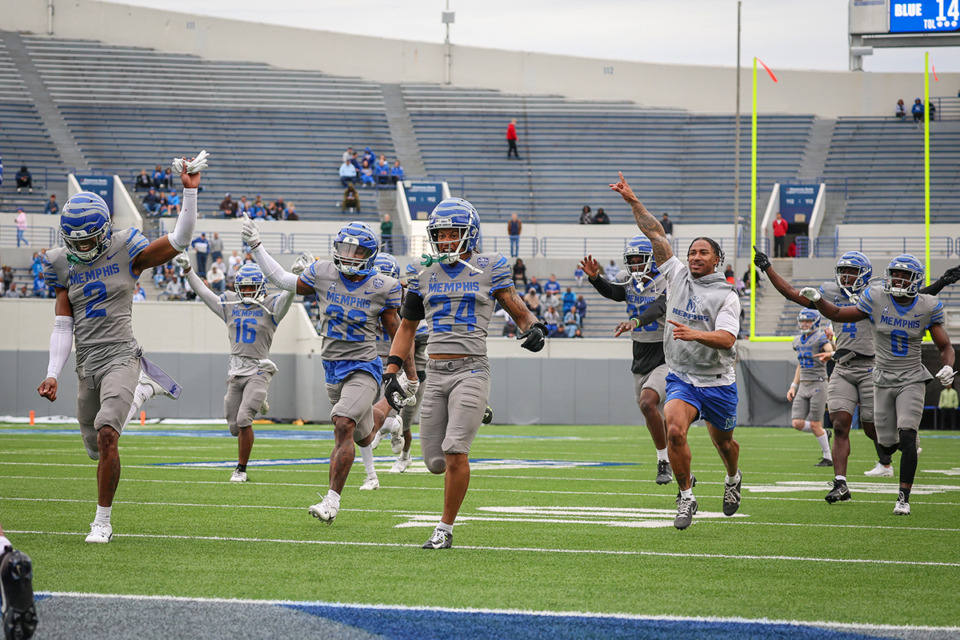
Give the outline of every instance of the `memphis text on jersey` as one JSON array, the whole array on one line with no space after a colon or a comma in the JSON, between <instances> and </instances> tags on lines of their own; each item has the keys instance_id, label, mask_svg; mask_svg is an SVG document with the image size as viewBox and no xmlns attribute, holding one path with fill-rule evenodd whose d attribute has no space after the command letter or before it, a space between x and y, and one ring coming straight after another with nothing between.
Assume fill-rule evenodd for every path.
<instances>
[{"instance_id":1,"label":"memphis text on jersey","mask_svg":"<svg viewBox=\"0 0 960 640\"><path fill-rule=\"evenodd\" d=\"M78 273L74 272L70 274L70 284L82 284L89 281L98 280L120 273L120 266L114 262L88 271Z\"/></svg>"},{"instance_id":2,"label":"memphis text on jersey","mask_svg":"<svg viewBox=\"0 0 960 640\"><path fill-rule=\"evenodd\" d=\"M370 298L361 297L338 293L334 291L327 291L325 296L327 300L337 304L351 306L355 308L371 308L371 302Z\"/></svg>"},{"instance_id":3,"label":"memphis text on jersey","mask_svg":"<svg viewBox=\"0 0 960 640\"><path fill-rule=\"evenodd\" d=\"M880 323L885 325L889 325L898 328L903 328L916 329L921 328L921 321L917 318L911 319L889 316L885 314L881 314Z\"/></svg>"},{"instance_id":4,"label":"memphis text on jersey","mask_svg":"<svg viewBox=\"0 0 960 640\"><path fill-rule=\"evenodd\" d=\"M432 282L428 284L428 293L474 292L480 292L480 287L479 282L473 281L465 282L452 282L448 283Z\"/></svg>"}]
</instances>

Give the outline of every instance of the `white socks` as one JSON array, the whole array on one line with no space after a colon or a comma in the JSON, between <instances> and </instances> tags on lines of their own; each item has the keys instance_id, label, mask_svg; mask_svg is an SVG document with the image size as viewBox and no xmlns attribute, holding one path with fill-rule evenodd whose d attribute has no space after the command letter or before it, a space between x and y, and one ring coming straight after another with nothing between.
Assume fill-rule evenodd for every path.
<instances>
[{"instance_id":1,"label":"white socks","mask_svg":"<svg viewBox=\"0 0 960 640\"><path fill-rule=\"evenodd\" d=\"M846 482L846 477L842 475L836 475L835 478L838 481Z\"/></svg>"},{"instance_id":2,"label":"white socks","mask_svg":"<svg viewBox=\"0 0 960 640\"><path fill-rule=\"evenodd\" d=\"M0 534L0 556L1 556L8 551L12 549L12 543L4 535Z\"/></svg>"},{"instance_id":3,"label":"white socks","mask_svg":"<svg viewBox=\"0 0 960 640\"><path fill-rule=\"evenodd\" d=\"M139 384L138 385L135 390L133 403L132 403L130 411L125 422L129 423L138 416L140 410L147 400L148 400L156 394L155 390L151 385Z\"/></svg>"},{"instance_id":4,"label":"white socks","mask_svg":"<svg viewBox=\"0 0 960 640\"><path fill-rule=\"evenodd\" d=\"M452 533L453 529L453 525L444 523L445 522L440 521L436 528L440 530L445 532Z\"/></svg>"},{"instance_id":5,"label":"white socks","mask_svg":"<svg viewBox=\"0 0 960 640\"><path fill-rule=\"evenodd\" d=\"M399 454L399 459L405 460L409 460L411 457L411 451L402 451L400 455Z\"/></svg>"},{"instance_id":6,"label":"white socks","mask_svg":"<svg viewBox=\"0 0 960 640\"><path fill-rule=\"evenodd\" d=\"M681 497L683 499L691 499L693 498L692 487L689 489L680 491Z\"/></svg>"},{"instance_id":7,"label":"white socks","mask_svg":"<svg viewBox=\"0 0 960 640\"><path fill-rule=\"evenodd\" d=\"M830 451L829 439L825 431L824 434L816 437L822 449L823 453L823 457L828 459L832 459L832 455Z\"/></svg>"},{"instance_id":8,"label":"white socks","mask_svg":"<svg viewBox=\"0 0 960 640\"><path fill-rule=\"evenodd\" d=\"M661 449L663 450L657 449L657 458L658 462L665 461L669 461L668 454L668 448Z\"/></svg>"},{"instance_id":9,"label":"white socks","mask_svg":"<svg viewBox=\"0 0 960 640\"><path fill-rule=\"evenodd\" d=\"M367 476L376 476L376 473L374 465L374 459L371 445L366 447L360 447L361 456Z\"/></svg>"},{"instance_id":10,"label":"white socks","mask_svg":"<svg viewBox=\"0 0 960 640\"><path fill-rule=\"evenodd\" d=\"M396 431L399 425L399 421L396 416L389 416L385 419L380 431L391 434Z\"/></svg>"},{"instance_id":11,"label":"white socks","mask_svg":"<svg viewBox=\"0 0 960 640\"><path fill-rule=\"evenodd\" d=\"M732 476L725 476L725 485L734 485L740 480L741 474L739 470L738 470L735 476L731 477Z\"/></svg>"},{"instance_id":12,"label":"white socks","mask_svg":"<svg viewBox=\"0 0 960 640\"><path fill-rule=\"evenodd\" d=\"M97 504L97 509L95 518L95 522L102 524L109 525L111 516L112 507L104 507Z\"/></svg>"},{"instance_id":13,"label":"white socks","mask_svg":"<svg viewBox=\"0 0 960 640\"><path fill-rule=\"evenodd\" d=\"M331 489L327 492L326 499L332 503L335 508L339 509L340 503L340 494Z\"/></svg>"}]
</instances>

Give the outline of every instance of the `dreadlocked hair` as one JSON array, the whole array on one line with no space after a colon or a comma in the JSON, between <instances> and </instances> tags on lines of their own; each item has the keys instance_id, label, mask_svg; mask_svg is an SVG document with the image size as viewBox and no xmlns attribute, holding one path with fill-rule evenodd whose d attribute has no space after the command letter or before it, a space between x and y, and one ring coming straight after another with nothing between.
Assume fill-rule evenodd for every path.
<instances>
[{"instance_id":1,"label":"dreadlocked hair","mask_svg":"<svg viewBox=\"0 0 960 640\"><path fill-rule=\"evenodd\" d=\"M708 237L697 237L692 240L688 248L688 255L694 243L700 240L708 242L718 258L718 262L716 268L717 270L724 262L725 254L718 242Z\"/></svg>"}]
</instances>

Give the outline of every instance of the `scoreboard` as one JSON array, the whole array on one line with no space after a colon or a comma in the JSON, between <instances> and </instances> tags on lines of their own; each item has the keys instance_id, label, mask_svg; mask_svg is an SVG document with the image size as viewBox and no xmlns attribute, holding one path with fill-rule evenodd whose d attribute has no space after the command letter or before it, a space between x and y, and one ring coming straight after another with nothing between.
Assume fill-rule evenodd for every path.
<instances>
[{"instance_id":1,"label":"scoreboard","mask_svg":"<svg viewBox=\"0 0 960 640\"><path fill-rule=\"evenodd\" d=\"M874 48L960 46L960 0L849 0L850 70L862 70L862 57L871 55Z\"/></svg>"},{"instance_id":2,"label":"scoreboard","mask_svg":"<svg viewBox=\"0 0 960 640\"><path fill-rule=\"evenodd\" d=\"M891 0L889 10L889 33L924 33L954 31L960 30L960 0Z\"/></svg>"}]
</instances>

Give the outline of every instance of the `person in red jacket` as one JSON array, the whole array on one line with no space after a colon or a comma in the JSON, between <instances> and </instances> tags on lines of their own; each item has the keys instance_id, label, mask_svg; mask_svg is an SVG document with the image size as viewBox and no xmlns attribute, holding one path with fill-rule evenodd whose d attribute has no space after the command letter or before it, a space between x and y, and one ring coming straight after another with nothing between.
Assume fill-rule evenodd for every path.
<instances>
[{"instance_id":1,"label":"person in red jacket","mask_svg":"<svg viewBox=\"0 0 960 640\"><path fill-rule=\"evenodd\" d=\"M787 233L788 225L787 221L783 219L781 213L777 211L776 218L773 223L774 247L774 253L775 257L786 257L784 250L785 237Z\"/></svg>"},{"instance_id":2,"label":"person in red jacket","mask_svg":"<svg viewBox=\"0 0 960 640\"><path fill-rule=\"evenodd\" d=\"M518 137L516 127L516 118L510 120L510 123L507 128L506 136L508 143L508 153L507 158L511 158L511 152L519 160L520 158L518 152L517 143Z\"/></svg>"}]
</instances>

